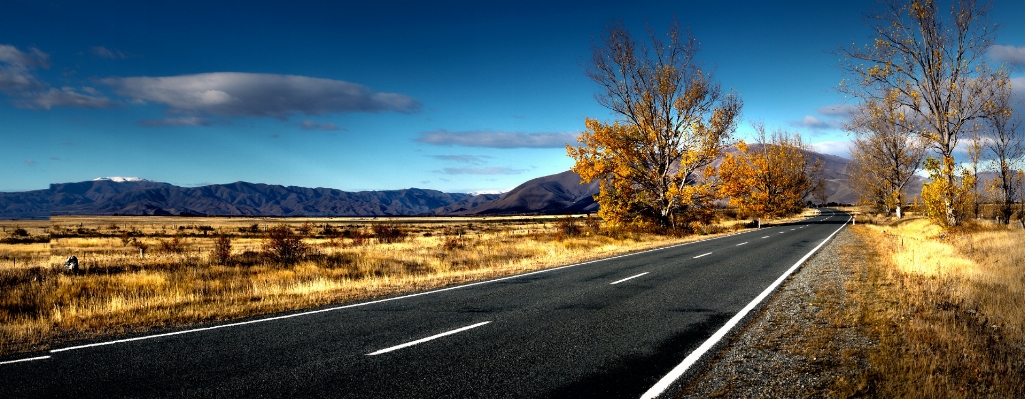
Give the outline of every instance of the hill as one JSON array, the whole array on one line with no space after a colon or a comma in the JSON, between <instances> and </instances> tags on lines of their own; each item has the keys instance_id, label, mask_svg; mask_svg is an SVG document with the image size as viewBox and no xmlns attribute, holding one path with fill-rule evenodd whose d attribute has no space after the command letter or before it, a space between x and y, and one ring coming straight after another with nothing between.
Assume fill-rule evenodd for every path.
<instances>
[{"instance_id":1,"label":"hill","mask_svg":"<svg viewBox=\"0 0 1025 399\"><path fill-rule=\"evenodd\" d=\"M23 192L0 193L0 218L45 218L52 215L167 215L254 216L367 216L565 214L597 211L598 207L592 196L598 193L598 181L580 185L580 176L571 171L530 179L505 194L485 194L447 193L435 190L414 188L394 190L349 192L330 188L311 188L241 182L193 187L183 187L136 178L103 178L85 182L52 184L49 189ZM859 197L850 187L846 173L850 159L808 151L805 155L822 159L825 165L823 176L826 181L827 202L842 203L855 203ZM908 190L908 198L919 197L923 180L918 178Z\"/></svg>"}]
</instances>

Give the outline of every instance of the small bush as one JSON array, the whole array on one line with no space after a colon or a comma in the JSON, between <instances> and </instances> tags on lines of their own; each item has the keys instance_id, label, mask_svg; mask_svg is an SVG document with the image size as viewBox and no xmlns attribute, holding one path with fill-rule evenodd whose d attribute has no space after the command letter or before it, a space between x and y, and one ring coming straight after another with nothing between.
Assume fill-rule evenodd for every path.
<instances>
[{"instance_id":1,"label":"small bush","mask_svg":"<svg viewBox=\"0 0 1025 399\"><path fill-rule=\"evenodd\" d=\"M323 236L331 238L337 237L342 233L338 229L326 223L320 233Z\"/></svg>"},{"instance_id":2,"label":"small bush","mask_svg":"<svg viewBox=\"0 0 1025 399\"><path fill-rule=\"evenodd\" d=\"M314 226L310 223L309 222L305 222L297 229L298 233L302 236L308 236L312 231Z\"/></svg>"},{"instance_id":3,"label":"small bush","mask_svg":"<svg viewBox=\"0 0 1025 399\"><path fill-rule=\"evenodd\" d=\"M214 248L211 256L216 263L224 265L230 261L231 257L232 241L230 236L223 234L219 234L214 241Z\"/></svg>"},{"instance_id":4,"label":"small bush","mask_svg":"<svg viewBox=\"0 0 1025 399\"><path fill-rule=\"evenodd\" d=\"M279 226L268 229L267 240L264 244L264 251L277 262L286 265L290 265L300 261L309 253L309 248L300 236L296 235L291 229L286 226Z\"/></svg>"},{"instance_id":5,"label":"small bush","mask_svg":"<svg viewBox=\"0 0 1025 399\"><path fill-rule=\"evenodd\" d=\"M378 224L373 226L374 235L377 239L379 243L392 243L404 241L407 237L407 233L398 226L385 224Z\"/></svg>"},{"instance_id":6,"label":"small bush","mask_svg":"<svg viewBox=\"0 0 1025 399\"><path fill-rule=\"evenodd\" d=\"M20 227L17 227L12 231L11 236L14 237L26 237L30 236L29 232L25 229Z\"/></svg>"},{"instance_id":7,"label":"small bush","mask_svg":"<svg viewBox=\"0 0 1025 399\"><path fill-rule=\"evenodd\" d=\"M170 240L160 240L160 246L162 251L169 253L179 254L185 252L186 248L186 242L180 237L182 236L175 234L177 235L172 236Z\"/></svg>"},{"instance_id":8,"label":"small bush","mask_svg":"<svg viewBox=\"0 0 1025 399\"><path fill-rule=\"evenodd\" d=\"M580 227L572 217L567 216L567 217L559 219L557 223L557 230L555 234L555 241L561 241L566 238L574 237L580 235L581 231Z\"/></svg>"}]
</instances>

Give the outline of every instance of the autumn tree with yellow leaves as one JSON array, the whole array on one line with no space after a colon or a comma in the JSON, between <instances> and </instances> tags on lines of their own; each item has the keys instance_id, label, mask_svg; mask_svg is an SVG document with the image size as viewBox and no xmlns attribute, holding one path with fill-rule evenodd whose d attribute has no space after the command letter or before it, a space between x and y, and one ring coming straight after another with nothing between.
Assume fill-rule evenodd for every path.
<instances>
[{"instance_id":1,"label":"autumn tree with yellow leaves","mask_svg":"<svg viewBox=\"0 0 1025 399\"><path fill-rule=\"evenodd\" d=\"M685 38L676 22L672 25L663 40L649 29L650 45L638 45L621 23L609 25L599 44L595 44L587 75L603 89L596 94L596 100L616 115L618 120L606 122L588 118L585 122L586 129L578 139L580 146L567 146L567 154L576 160L573 170L586 182L600 180L600 192L595 198L599 205L599 216L614 225L648 225L671 229L699 218L709 209L716 196L714 182L702 178L727 146L731 145L742 105L739 95L724 92L713 80L711 74L702 71L694 58L698 49L697 42L688 34Z\"/></svg>"},{"instance_id":2,"label":"autumn tree with yellow leaves","mask_svg":"<svg viewBox=\"0 0 1025 399\"><path fill-rule=\"evenodd\" d=\"M855 134L851 149L852 162L848 171L848 180L859 195L861 202L872 206L888 215L895 211L898 219L902 217L902 207L906 200L904 191L922 165L925 149L923 142L916 134L919 125L904 110L898 100L899 92L891 91L889 95L863 103L852 115L845 128Z\"/></svg>"},{"instance_id":3,"label":"autumn tree with yellow leaves","mask_svg":"<svg viewBox=\"0 0 1025 399\"><path fill-rule=\"evenodd\" d=\"M974 0L955 1L949 8L949 14L943 13L935 0L884 0L884 11L867 18L876 39L870 44L840 50L845 59L842 66L852 79L841 83L840 91L866 101L876 101L897 92L896 100L920 127L916 132L940 157L930 165L938 167L935 178L944 180L931 185L931 197L940 203L934 214L945 225L958 226L965 216L957 211L963 207L956 202L963 199L959 168L954 160L954 152L960 137L976 122L982 121L994 112L993 102L994 92L999 86L1000 74L984 63L984 55L994 41L994 27L986 20L987 8Z\"/></svg>"},{"instance_id":4,"label":"autumn tree with yellow leaves","mask_svg":"<svg viewBox=\"0 0 1025 399\"><path fill-rule=\"evenodd\" d=\"M728 197L730 205L736 207L741 213L755 218L788 216L800 212L805 206L805 198L818 189L822 189L824 184L821 178L823 166L821 159L808 156L804 145L798 133L777 129L768 134L763 124L754 124L758 143L749 145L743 142L737 143L737 152L727 154L718 169L717 177L720 183L720 194L724 197Z\"/></svg>"}]
</instances>

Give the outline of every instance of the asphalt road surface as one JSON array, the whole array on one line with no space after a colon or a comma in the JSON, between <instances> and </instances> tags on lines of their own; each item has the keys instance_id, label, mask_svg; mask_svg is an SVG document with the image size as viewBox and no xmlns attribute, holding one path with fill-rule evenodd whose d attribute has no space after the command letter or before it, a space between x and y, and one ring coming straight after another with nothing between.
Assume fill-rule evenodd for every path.
<instances>
[{"instance_id":1,"label":"asphalt road surface","mask_svg":"<svg viewBox=\"0 0 1025 399\"><path fill-rule=\"evenodd\" d=\"M803 257L848 222L849 215L827 209L819 216L803 221L668 248L406 296L258 318L159 335L123 337L119 340L73 344L50 351L0 359L0 397L173 397L494 398L640 397Z\"/></svg>"}]
</instances>

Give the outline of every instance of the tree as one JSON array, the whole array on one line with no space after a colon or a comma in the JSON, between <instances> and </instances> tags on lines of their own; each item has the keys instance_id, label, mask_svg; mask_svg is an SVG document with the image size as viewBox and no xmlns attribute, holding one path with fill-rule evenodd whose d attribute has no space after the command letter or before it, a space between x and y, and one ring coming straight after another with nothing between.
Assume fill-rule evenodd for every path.
<instances>
[{"instance_id":1,"label":"tree","mask_svg":"<svg viewBox=\"0 0 1025 399\"><path fill-rule=\"evenodd\" d=\"M601 190L595 198L599 205L599 216L613 225L632 223L672 227L695 218L698 213L708 208L714 198L714 187L700 176L732 141L742 104L736 93L726 94L712 80L711 74L703 72L693 58L698 50L696 41L691 37L683 38L677 22L670 26L666 41L660 40L649 28L650 46L638 47L622 24L611 24L602 39L601 46L595 45L587 75L603 89L595 95L597 100L621 119L608 123L588 118L585 122L586 130L579 138L581 145L577 147L567 146L567 153L577 161L573 169L586 183L599 178Z\"/></svg>"},{"instance_id":2,"label":"tree","mask_svg":"<svg viewBox=\"0 0 1025 399\"><path fill-rule=\"evenodd\" d=\"M1012 213L1012 204L1021 197L1022 176L1021 165L1025 156L1025 138L1019 129L1022 122L1021 116L1013 114L1012 101L1013 94L1010 79L1004 74L992 105L996 111L991 113L987 123L989 127L987 146L994 156L993 162L997 171L996 184L998 195L1000 220L1008 224Z\"/></svg>"},{"instance_id":3,"label":"tree","mask_svg":"<svg viewBox=\"0 0 1025 399\"><path fill-rule=\"evenodd\" d=\"M730 205L738 208L741 212L758 218L765 217L781 217L791 215L801 211L805 207L804 200L809 194L822 189L821 175L823 167L820 159L811 160L806 154L800 135L779 129L767 134L763 124L754 125L759 143L750 146L741 141L737 146L739 153L728 153L719 167L717 176L720 181L720 192L722 196L729 197Z\"/></svg>"},{"instance_id":4,"label":"tree","mask_svg":"<svg viewBox=\"0 0 1025 399\"><path fill-rule=\"evenodd\" d=\"M994 39L992 27L986 19L987 9L970 0L955 1L948 18L941 15L935 0L886 0L886 10L867 19L876 36L873 44L840 50L845 59L843 69L855 79L841 83L841 91L866 101L877 100L896 91L898 103L914 117L909 119L922 124L918 134L940 155L938 176L946 182L934 187L952 191L937 192L947 225L959 225L963 216L956 213L958 193L954 191L958 184L958 173L953 154L959 138L971 122L986 118L993 109L985 104L990 103L999 74L990 69L982 59Z\"/></svg>"},{"instance_id":5,"label":"tree","mask_svg":"<svg viewBox=\"0 0 1025 399\"><path fill-rule=\"evenodd\" d=\"M898 219L902 217L902 206L905 202L904 190L921 166L925 151L925 147L915 133L916 122L908 120L908 115L902 110L897 98L900 94L892 90L889 95L877 100L869 100L862 104L845 127L856 135L851 149L852 161L849 173L849 180L859 194L862 202L870 204L889 215L894 209Z\"/></svg>"}]
</instances>

